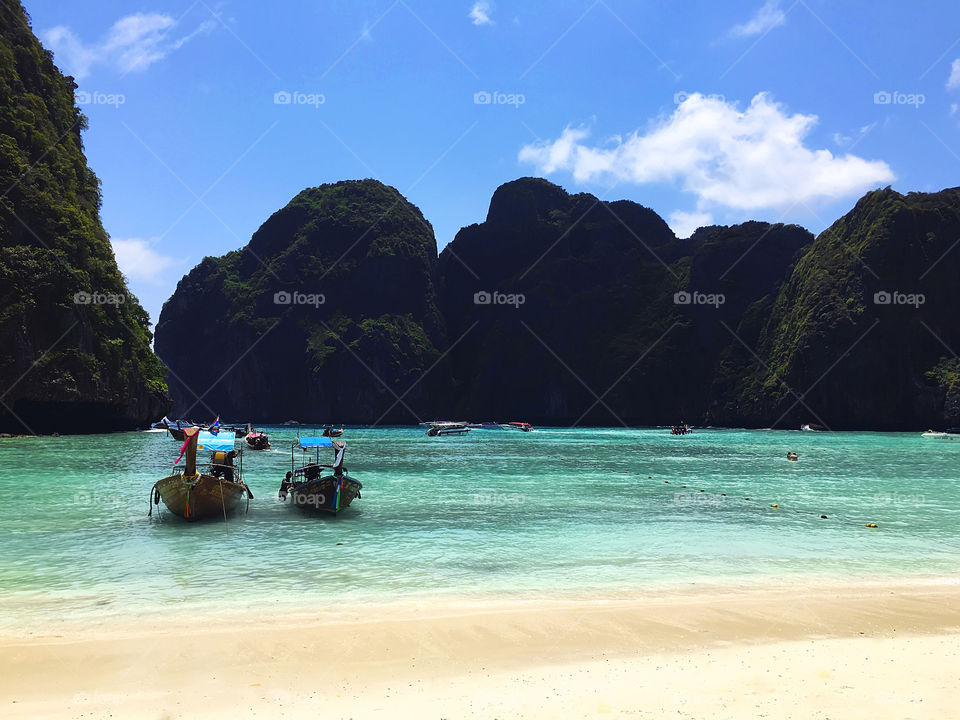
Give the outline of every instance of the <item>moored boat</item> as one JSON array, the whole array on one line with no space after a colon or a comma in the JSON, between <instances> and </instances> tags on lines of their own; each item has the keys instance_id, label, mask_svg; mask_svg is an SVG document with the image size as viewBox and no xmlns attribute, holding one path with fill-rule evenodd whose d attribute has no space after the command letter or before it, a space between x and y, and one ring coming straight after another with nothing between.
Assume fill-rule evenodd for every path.
<instances>
[{"instance_id":1,"label":"moored boat","mask_svg":"<svg viewBox=\"0 0 960 720\"><path fill-rule=\"evenodd\" d=\"M284 501L289 497L293 505L305 510L335 514L348 507L355 498L359 498L362 484L349 476L343 464L345 449L345 441L335 441L328 437L299 437L291 444L291 470L282 481L278 496ZM334 450L334 462L330 465L319 463L320 448ZM301 452L301 460L298 468L295 455L298 448ZM332 469L332 474L324 475L323 468Z\"/></svg>"},{"instance_id":2,"label":"moored boat","mask_svg":"<svg viewBox=\"0 0 960 720\"><path fill-rule=\"evenodd\" d=\"M267 450L271 447L268 436L264 433L255 431L252 429L250 423L247 426L247 431L243 439L247 446L254 450Z\"/></svg>"},{"instance_id":3,"label":"moored boat","mask_svg":"<svg viewBox=\"0 0 960 720\"><path fill-rule=\"evenodd\" d=\"M523 432L530 432L534 430L533 426L529 423L523 422L510 422L503 424L499 425L502 429L522 431Z\"/></svg>"},{"instance_id":4,"label":"moored boat","mask_svg":"<svg viewBox=\"0 0 960 720\"><path fill-rule=\"evenodd\" d=\"M952 427L954 428L949 428L945 431L935 431L931 429L926 432L922 433L921 437L939 440L960 440L960 427Z\"/></svg>"},{"instance_id":5,"label":"moored boat","mask_svg":"<svg viewBox=\"0 0 960 720\"><path fill-rule=\"evenodd\" d=\"M426 424L430 426L425 434L430 437L440 437L450 435L461 435L472 431L467 422L434 421Z\"/></svg>"},{"instance_id":6,"label":"moored boat","mask_svg":"<svg viewBox=\"0 0 960 720\"><path fill-rule=\"evenodd\" d=\"M248 506L253 494L242 479L242 459L240 466L234 466L234 459L239 453L233 449L234 438L228 435L222 436L204 432L195 427L183 429L186 438L176 465L185 454L186 460L183 471L175 472L156 483L151 490L150 516L154 505L158 505L161 499L170 512L189 521L215 517L226 517L238 509L245 498ZM212 451L211 461L207 472L200 472L197 466L197 449Z\"/></svg>"},{"instance_id":7,"label":"moored boat","mask_svg":"<svg viewBox=\"0 0 960 720\"><path fill-rule=\"evenodd\" d=\"M344 431L343 427L337 429L331 426L326 426L322 432L322 437L328 437L332 438L341 437Z\"/></svg>"}]
</instances>

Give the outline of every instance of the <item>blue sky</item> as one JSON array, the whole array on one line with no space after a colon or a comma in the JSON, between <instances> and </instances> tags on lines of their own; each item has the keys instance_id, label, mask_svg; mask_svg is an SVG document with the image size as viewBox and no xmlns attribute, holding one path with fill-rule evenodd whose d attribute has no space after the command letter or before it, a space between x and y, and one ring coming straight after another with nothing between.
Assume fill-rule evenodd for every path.
<instances>
[{"instance_id":1,"label":"blue sky","mask_svg":"<svg viewBox=\"0 0 960 720\"><path fill-rule=\"evenodd\" d=\"M558 0L550 3L401 0L261 3L250 0L162 0L69 2L26 0L35 30L63 71L78 78L78 99L91 122L84 141L89 162L103 182L103 220L131 286L155 320L182 275L207 255L219 255L244 245L259 225L303 188L350 178L376 177L402 191L432 221L441 249L463 225L483 221L492 191L502 183L528 174L546 177L571 191L589 191L605 199L630 199L655 209L683 236L700 224L726 224L752 219L800 223L817 233L842 214L868 189L890 184L900 191L934 191L960 183L960 3L943 1L771 0L662 2L615 0Z\"/></svg>"}]
</instances>

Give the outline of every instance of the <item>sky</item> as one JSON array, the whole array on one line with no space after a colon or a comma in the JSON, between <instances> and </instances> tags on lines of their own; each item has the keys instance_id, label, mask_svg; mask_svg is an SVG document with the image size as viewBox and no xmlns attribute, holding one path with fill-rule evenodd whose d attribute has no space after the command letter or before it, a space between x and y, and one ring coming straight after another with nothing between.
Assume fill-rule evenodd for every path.
<instances>
[{"instance_id":1,"label":"sky","mask_svg":"<svg viewBox=\"0 0 960 720\"><path fill-rule=\"evenodd\" d=\"M129 284L155 322L179 279L204 258L242 247L261 224L304 188L345 179L375 178L395 187L424 212L442 249L463 226L483 221L494 189L520 176L542 176L572 192L590 192L605 200L630 199L656 210L682 238L701 225L759 220L797 223L817 233L848 211L864 192L879 187L928 192L960 184L960 4L952 0L729 0L638 0L477 1L473 0L340 0L265 4L251 0L25 0L34 30L63 72L77 78L76 100L90 120L83 140L89 164L102 181L102 218Z\"/></svg>"}]
</instances>

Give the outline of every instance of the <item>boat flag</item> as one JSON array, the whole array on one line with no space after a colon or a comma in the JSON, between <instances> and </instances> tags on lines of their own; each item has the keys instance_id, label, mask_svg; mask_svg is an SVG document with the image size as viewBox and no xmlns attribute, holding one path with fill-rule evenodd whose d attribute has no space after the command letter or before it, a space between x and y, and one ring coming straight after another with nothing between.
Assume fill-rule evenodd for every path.
<instances>
[{"instance_id":1,"label":"boat flag","mask_svg":"<svg viewBox=\"0 0 960 720\"><path fill-rule=\"evenodd\" d=\"M209 432L216 434L219 430L219 416L217 416L213 424L209 427Z\"/></svg>"}]
</instances>

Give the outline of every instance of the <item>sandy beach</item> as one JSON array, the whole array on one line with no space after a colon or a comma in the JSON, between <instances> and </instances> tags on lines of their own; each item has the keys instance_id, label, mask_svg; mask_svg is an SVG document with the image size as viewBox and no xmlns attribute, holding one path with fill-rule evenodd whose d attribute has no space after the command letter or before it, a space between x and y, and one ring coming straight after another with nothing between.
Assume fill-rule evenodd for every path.
<instances>
[{"instance_id":1,"label":"sandy beach","mask_svg":"<svg viewBox=\"0 0 960 720\"><path fill-rule=\"evenodd\" d=\"M296 617L242 617L235 615L145 621L0 639L0 693L4 718L216 718L241 717L326 718L721 718L958 718L960 650L960 585L952 582L921 584L679 590L638 593L630 598L478 603L442 601L332 609Z\"/></svg>"}]
</instances>

